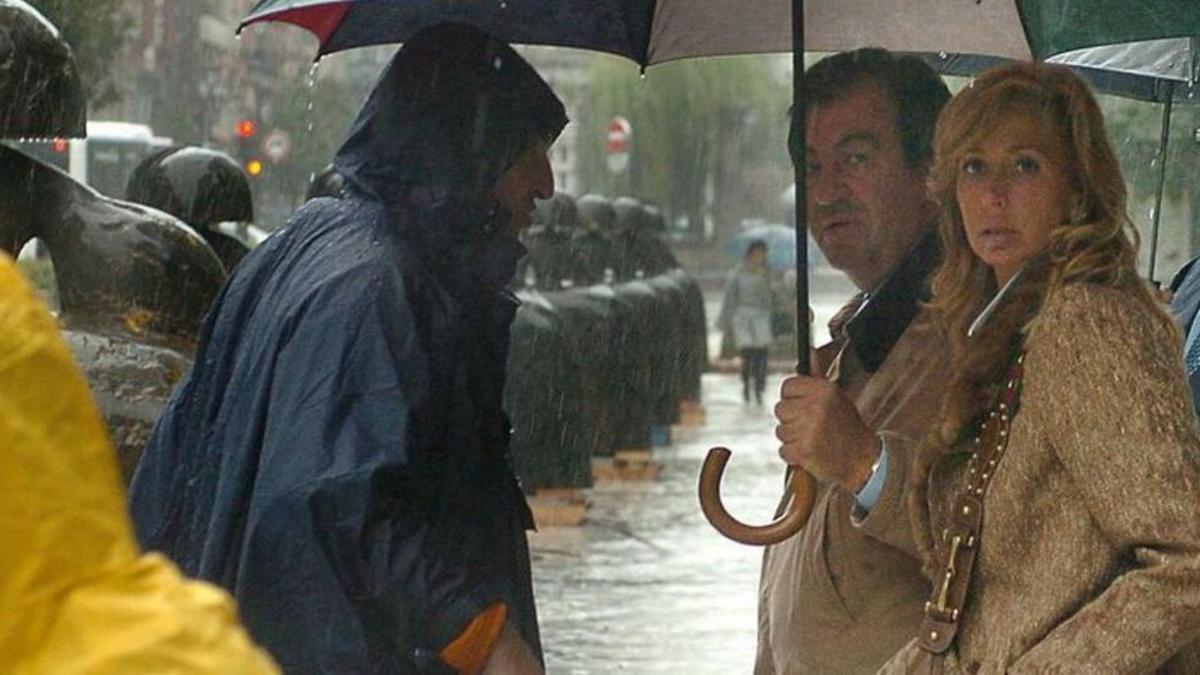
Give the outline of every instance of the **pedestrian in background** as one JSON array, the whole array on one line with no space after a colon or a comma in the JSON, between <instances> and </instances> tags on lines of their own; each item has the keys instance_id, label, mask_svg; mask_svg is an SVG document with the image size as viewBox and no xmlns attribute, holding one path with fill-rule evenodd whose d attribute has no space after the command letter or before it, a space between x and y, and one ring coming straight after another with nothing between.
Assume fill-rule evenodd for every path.
<instances>
[{"instance_id":1,"label":"pedestrian in background","mask_svg":"<svg viewBox=\"0 0 1200 675\"><path fill-rule=\"evenodd\" d=\"M765 385L768 350L773 342L772 316L775 306L775 296L767 260L768 246L764 240L755 239L748 244L743 263L731 273L725 289L723 304L718 320L719 329L731 333L734 345L741 358L741 372L743 387L743 400L748 403L753 395L754 402L761 404Z\"/></svg>"}]
</instances>

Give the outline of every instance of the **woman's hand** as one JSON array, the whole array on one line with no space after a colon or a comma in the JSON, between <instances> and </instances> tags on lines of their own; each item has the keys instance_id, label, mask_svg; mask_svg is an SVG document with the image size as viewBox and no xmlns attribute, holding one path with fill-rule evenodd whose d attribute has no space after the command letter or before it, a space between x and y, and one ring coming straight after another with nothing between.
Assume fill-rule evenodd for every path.
<instances>
[{"instance_id":1,"label":"woman's hand","mask_svg":"<svg viewBox=\"0 0 1200 675\"><path fill-rule=\"evenodd\" d=\"M781 389L781 399L774 409L777 420L776 435L782 444L779 450L780 457L790 465L802 467L820 481L838 483L850 493L857 493L870 478L871 468L880 453L880 442L873 430L866 426L853 403L835 384L823 378L796 375L785 379Z\"/></svg>"}]
</instances>

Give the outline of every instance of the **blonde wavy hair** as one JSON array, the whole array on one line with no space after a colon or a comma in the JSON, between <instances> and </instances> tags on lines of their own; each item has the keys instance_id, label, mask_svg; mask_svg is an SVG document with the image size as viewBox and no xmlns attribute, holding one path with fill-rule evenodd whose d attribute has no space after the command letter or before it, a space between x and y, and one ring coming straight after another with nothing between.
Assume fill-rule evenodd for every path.
<instances>
[{"instance_id":1,"label":"blonde wavy hair","mask_svg":"<svg viewBox=\"0 0 1200 675\"><path fill-rule=\"evenodd\" d=\"M1145 283L1138 281L1136 269L1137 234L1127 214L1127 192L1115 153L1107 136L1102 112L1085 82L1065 67L1032 63L1015 63L988 70L954 97L941 114L936 127L929 187L941 210L939 228L944 257L933 277L931 306L948 332L954 373L943 411L942 440L949 441L989 400L987 389L1002 376L1016 344L1032 325L1048 294L1068 283L1088 283L1127 289L1159 314L1163 314ZM1071 200L1068 221L1052 229L1046 249L1030 266L1018 287L982 334L968 342L966 329L998 290L993 272L969 247L957 198L957 182L962 158L1007 117L1031 111L1055 131L1064 148L1075 195L1062 195Z\"/></svg>"}]
</instances>

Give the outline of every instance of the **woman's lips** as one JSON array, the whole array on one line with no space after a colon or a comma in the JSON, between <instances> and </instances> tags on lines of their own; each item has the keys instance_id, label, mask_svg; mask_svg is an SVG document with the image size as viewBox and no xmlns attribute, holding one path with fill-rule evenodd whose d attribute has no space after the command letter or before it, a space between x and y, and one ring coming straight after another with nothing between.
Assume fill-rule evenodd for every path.
<instances>
[{"instance_id":1,"label":"woman's lips","mask_svg":"<svg viewBox=\"0 0 1200 675\"><path fill-rule=\"evenodd\" d=\"M1008 248L1018 243L1019 236L1015 230L1007 228L988 228L981 231L978 237L980 244L987 249L999 249Z\"/></svg>"}]
</instances>

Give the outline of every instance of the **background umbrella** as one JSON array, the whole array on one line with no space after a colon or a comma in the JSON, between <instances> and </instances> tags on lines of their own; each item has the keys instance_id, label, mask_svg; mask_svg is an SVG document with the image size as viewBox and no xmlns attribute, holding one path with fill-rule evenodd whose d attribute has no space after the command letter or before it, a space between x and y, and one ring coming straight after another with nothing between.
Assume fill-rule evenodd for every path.
<instances>
[{"instance_id":1,"label":"background umbrella","mask_svg":"<svg viewBox=\"0 0 1200 675\"><path fill-rule=\"evenodd\" d=\"M793 51L795 109L802 109L803 51L837 51L873 44L896 51L979 54L996 57L1044 59L1052 55L1089 47L1200 34L1200 3L1171 0L995 0L797 0L707 0L703 4L686 0L501 0L467 3L456 0L259 0L239 28L262 21L283 21L306 28L319 38L319 55L359 46L403 41L420 28L445 20L472 23L505 41L592 49L624 56L643 66L694 56ZM790 516L758 530L736 523L718 502L701 499L705 514L725 535L749 543L771 543L796 532L806 519L808 509L793 509ZM716 495L728 451L721 448L711 451L701 476L701 493ZM796 229L805 229L806 179L803 161L796 166ZM808 373L810 337L805 329L797 332L797 372ZM797 307L800 317L808 313L807 269L799 268L797 272ZM807 258L807 237L796 236L796 260L801 266ZM793 134L805 139L804 115L795 115Z\"/></svg>"},{"instance_id":2,"label":"background umbrella","mask_svg":"<svg viewBox=\"0 0 1200 675\"><path fill-rule=\"evenodd\" d=\"M1158 166L1151 229L1149 259L1147 276L1154 283L1171 115L1175 101L1196 103L1198 64L1198 39L1188 37L1095 47L1067 53L1049 60L1068 65L1083 72L1099 89L1120 95L1163 104L1157 160Z\"/></svg>"},{"instance_id":3,"label":"background umbrella","mask_svg":"<svg viewBox=\"0 0 1200 675\"><path fill-rule=\"evenodd\" d=\"M751 241L760 240L765 242L768 248L768 266L775 271L779 271L796 268L796 232L794 228L779 224L764 224L748 228L728 240L724 248L725 253L741 262ZM810 248L808 262L810 266L815 263L814 257L815 251Z\"/></svg>"}]
</instances>

